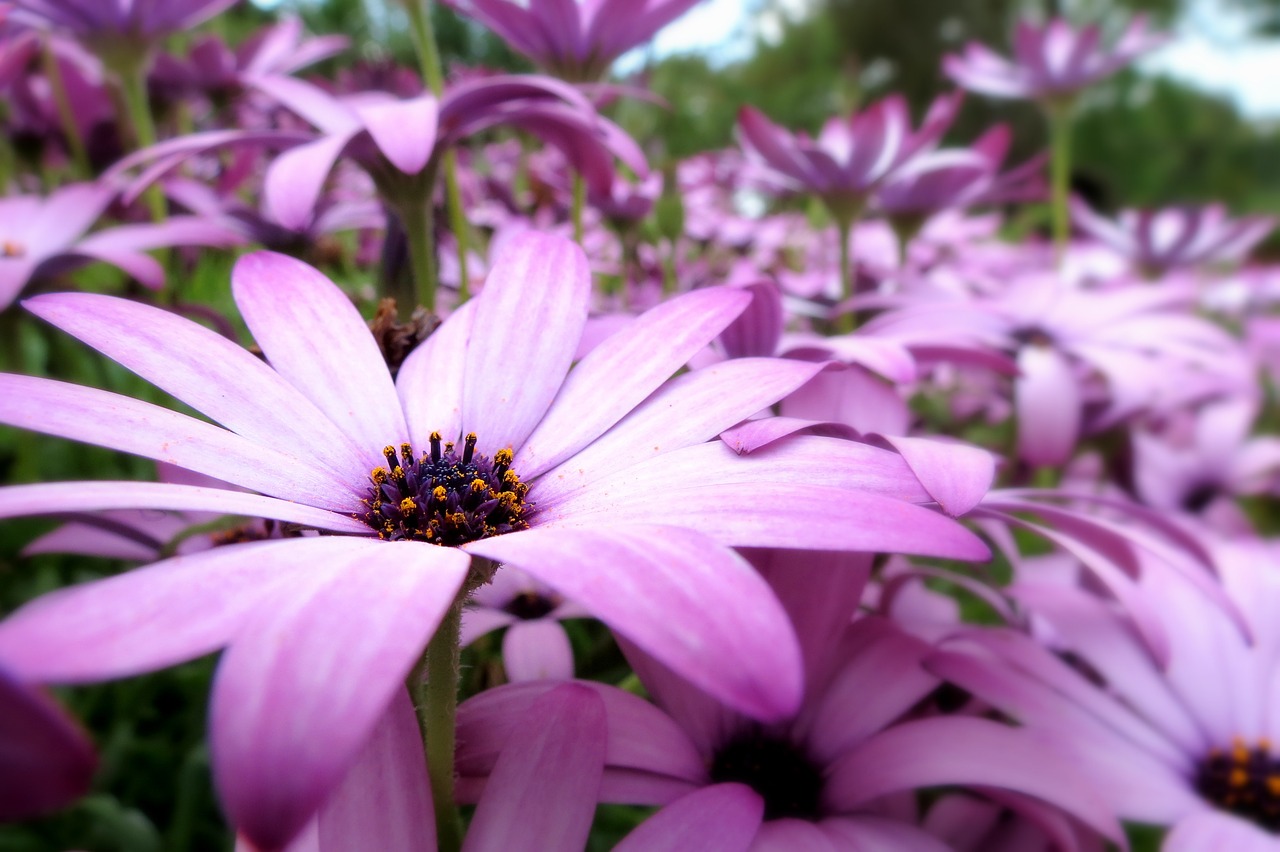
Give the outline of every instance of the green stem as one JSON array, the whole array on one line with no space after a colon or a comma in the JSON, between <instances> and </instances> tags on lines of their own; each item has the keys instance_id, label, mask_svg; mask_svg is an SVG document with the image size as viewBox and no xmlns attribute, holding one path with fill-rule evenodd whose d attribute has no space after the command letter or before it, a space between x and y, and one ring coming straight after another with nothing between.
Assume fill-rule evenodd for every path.
<instances>
[{"instance_id":1,"label":"green stem","mask_svg":"<svg viewBox=\"0 0 1280 852\"><path fill-rule=\"evenodd\" d=\"M575 172L573 179L572 215L574 239L579 245L583 244L584 231L583 224L583 218L585 206L586 184L584 176L579 172Z\"/></svg>"},{"instance_id":2,"label":"green stem","mask_svg":"<svg viewBox=\"0 0 1280 852\"><path fill-rule=\"evenodd\" d=\"M411 31L419 61L420 69L424 82L438 99L443 95L443 76L442 65L426 0L405 0L405 8L410 20ZM454 235L459 269L459 304L469 299L469 275L467 264L469 227L465 215L458 178L457 153L451 149L444 153L443 161L450 228Z\"/></svg>"},{"instance_id":3,"label":"green stem","mask_svg":"<svg viewBox=\"0 0 1280 852\"><path fill-rule=\"evenodd\" d=\"M469 299L469 273L467 263L469 244L469 225L465 216L459 183L456 150L450 149L444 153L443 163L445 175L447 204L451 230L454 236L459 270L459 280L458 305L462 304Z\"/></svg>"},{"instance_id":4,"label":"green stem","mask_svg":"<svg viewBox=\"0 0 1280 852\"><path fill-rule=\"evenodd\" d=\"M837 221L837 227L840 250L840 276L842 297L841 301L846 302L853 297L855 289L852 249L853 218L843 218ZM838 333L852 333L856 327L856 316L851 308L838 317L837 328Z\"/></svg>"},{"instance_id":5,"label":"green stem","mask_svg":"<svg viewBox=\"0 0 1280 852\"><path fill-rule=\"evenodd\" d=\"M1071 113L1067 107L1054 107L1049 110L1051 145L1051 209L1055 262L1061 265L1069 234L1068 203L1071 149Z\"/></svg>"},{"instance_id":6,"label":"green stem","mask_svg":"<svg viewBox=\"0 0 1280 852\"><path fill-rule=\"evenodd\" d=\"M135 142L139 150L151 147L156 143L156 129L146 90L146 62L138 61L119 68L121 89L129 119L134 129ZM154 183L145 191L144 196L153 222L162 222L165 218L165 202L160 186Z\"/></svg>"},{"instance_id":7,"label":"green stem","mask_svg":"<svg viewBox=\"0 0 1280 852\"><path fill-rule=\"evenodd\" d=\"M669 243L670 249L663 253L663 295L667 297L674 295L677 287L676 252L676 243L673 238Z\"/></svg>"},{"instance_id":8,"label":"green stem","mask_svg":"<svg viewBox=\"0 0 1280 852\"><path fill-rule=\"evenodd\" d=\"M45 38L43 45L43 67L50 86L50 90L77 176L87 179L92 175L87 150L67 94L64 79L50 40Z\"/></svg>"},{"instance_id":9,"label":"green stem","mask_svg":"<svg viewBox=\"0 0 1280 852\"><path fill-rule=\"evenodd\" d=\"M420 70L423 80L436 97L440 97L443 91L443 77L442 66L429 12L426 7L428 0L404 0L404 6L410 22L411 34L419 60Z\"/></svg>"},{"instance_id":10,"label":"green stem","mask_svg":"<svg viewBox=\"0 0 1280 852\"><path fill-rule=\"evenodd\" d=\"M433 228L434 211L429 191L424 198L397 206L397 212L405 231L414 288L408 292L400 292L389 294L395 297L402 318L408 318L416 304L420 304L431 312L435 312L436 292L438 287Z\"/></svg>"},{"instance_id":11,"label":"green stem","mask_svg":"<svg viewBox=\"0 0 1280 852\"><path fill-rule=\"evenodd\" d=\"M408 685L418 719L426 754L437 832L437 849L441 852L459 852L462 840L462 828L454 798L457 691L460 668L460 630L462 606L465 596L463 592L450 607L433 636L419 665L411 675Z\"/></svg>"}]
</instances>

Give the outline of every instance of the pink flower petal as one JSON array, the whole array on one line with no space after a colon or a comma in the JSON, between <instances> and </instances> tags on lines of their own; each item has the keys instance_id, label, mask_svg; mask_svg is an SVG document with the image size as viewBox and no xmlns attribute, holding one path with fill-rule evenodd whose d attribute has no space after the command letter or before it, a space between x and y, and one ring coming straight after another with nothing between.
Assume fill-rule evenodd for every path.
<instances>
[{"instance_id":1,"label":"pink flower petal","mask_svg":"<svg viewBox=\"0 0 1280 852\"><path fill-rule=\"evenodd\" d=\"M381 463L381 450L386 444L397 445L408 437L408 430L387 365L368 327L348 296L317 270L293 258L269 252L257 252L239 258L232 272L232 292L248 326L272 366L321 410L360 447L371 466Z\"/></svg>"},{"instance_id":2,"label":"pink flower petal","mask_svg":"<svg viewBox=\"0 0 1280 852\"><path fill-rule=\"evenodd\" d=\"M889 728L846 754L832 767L824 793L828 808L846 811L890 793L940 785L975 785L999 787L1040 798L1065 809L1112 841L1123 844L1124 834L1107 802L1065 761L1024 732L982 719L955 717L938 717L906 723Z\"/></svg>"},{"instance_id":3,"label":"pink flower petal","mask_svg":"<svg viewBox=\"0 0 1280 852\"><path fill-rule=\"evenodd\" d=\"M436 99L430 95L423 95L410 100L360 105L353 107L381 153L395 168L408 175L416 175L424 168L435 150L438 112Z\"/></svg>"},{"instance_id":4,"label":"pink flower petal","mask_svg":"<svg viewBox=\"0 0 1280 852\"><path fill-rule=\"evenodd\" d=\"M392 543L348 540L346 552L326 558L317 552L305 584L276 584L238 629L219 666L213 687L209 722L213 773L231 822L252 841L266 848L281 848L302 830L356 759L464 582L470 561L462 551L411 542Z\"/></svg>"},{"instance_id":5,"label":"pink flower petal","mask_svg":"<svg viewBox=\"0 0 1280 852\"><path fill-rule=\"evenodd\" d=\"M662 457L673 451L709 440L730 426L758 412L799 387L825 368L824 364L767 358L763 359L736 359L689 373L668 382L605 434L545 475L547 482L570 481L558 479L566 471L622 470L632 465Z\"/></svg>"},{"instance_id":6,"label":"pink flower petal","mask_svg":"<svg viewBox=\"0 0 1280 852\"><path fill-rule=\"evenodd\" d=\"M464 852L502 852L521 848L573 852L585 846L593 820L603 772L608 737L604 704L591 688L571 683L559 685L533 702L523 722L523 735L509 738L496 763L474 815L463 846Z\"/></svg>"},{"instance_id":7,"label":"pink flower petal","mask_svg":"<svg viewBox=\"0 0 1280 852\"><path fill-rule=\"evenodd\" d=\"M415 852L433 848L436 831L431 793L420 731L407 691L402 690L396 694L343 780L325 802L318 817L318 850L346 850L367 849L382 852ZM296 852L292 844L288 852Z\"/></svg>"},{"instance_id":8,"label":"pink flower petal","mask_svg":"<svg viewBox=\"0 0 1280 852\"><path fill-rule=\"evenodd\" d=\"M47 483L0 487L0 518L46 514L53 515L66 514L68 505L74 505L78 513L120 509L144 509L209 512L265 518L322 529L367 535L372 532L367 525L346 515L284 500L237 491L166 483L89 481L85 482Z\"/></svg>"},{"instance_id":9,"label":"pink flower petal","mask_svg":"<svg viewBox=\"0 0 1280 852\"><path fill-rule=\"evenodd\" d=\"M308 538L234 545L171 559L113 577L51 593L23 607L0 624L0 660L23 680L56 683L84 682L129 676L182 662L215 650L230 642L250 612L280 585L305 585L318 560L369 554L369 548L387 544L352 538Z\"/></svg>"},{"instance_id":10,"label":"pink flower petal","mask_svg":"<svg viewBox=\"0 0 1280 852\"><path fill-rule=\"evenodd\" d=\"M97 760L91 745L81 730L65 716L53 701L32 688L20 684L0 669L0 820L8 821L30 818L65 806L88 791Z\"/></svg>"},{"instance_id":11,"label":"pink flower petal","mask_svg":"<svg viewBox=\"0 0 1280 852\"><path fill-rule=\"evenodd\" d=\"M615 847L615 852L682 852L693 848L703 852L748 852L762 822L764 807L763 799L750 788L741 784L716 784L699 790L670 804L642 823Z\"/></svg>"},{"instance_id":12,"label":"pink flower petal","mask_svg":"<svg viewBox=\"0 0 1280 852\"><path fill-rule=\"evenodd\" d=\"M582 449L629 413L709 342L743 309L749 299L742 293L724 287L691 292L648 311L623 330L605 339L570 372L549 411L517 454L512 467L528 480Z\"/></svg>"},{"instance_id":13,"label":"pink flower petal","mask_svg":"<svg viewBox=\"0 0 1280 852\"><path fill-rule=\"evenodd\" d=\"M503 639L503 663L510 681L515 682L540 679L563 680L573 679L574 673L574 661L572 649L568 637L558 621L549 618L515 622L509 627Z\"/></svg>"},{"instance_id":14,"label":"pink flower petal","mask_svg":"<svg viewBox=\"0 0 1280 852\"><path fill-rule=\"evenodd\" d=\"M457 441L462 435L462 392L467 348L471 336L477 300L471 300L456 311L404 360L397 377L397 389L414 444L419 447L426 447L432 432L439 431L445 441Z\"/></svg>"},{"instance_id":15,"label":"pink flower petal","mask_svg":"<svg viewBox=\"0 0 1280 852\"><path fill-rule=\"evenodd\" d=\"M473 334L467 349L462 400L464 429L477 433L489 453L505 447L519 448L541 420L563 382L585 323L592 280L586 257L576 244L548 235L525 233L512 240L491 270L476 309Z\"/></svg>"},{"instance_id":16,"label":"pink flower petal","mask_svg":"<svg viewBox=\"0 0 1280 852\"><path fill-rule=\"evenodd\" d=\"M767 585L742 558L690 529L613 524L610 529L534 530L477 541L465 547L470 551L504 563L509 561L586 608L611 627L693 683L745 713L761 719L776 720L793 713L801 699L800 654L789 620ZM733 601L733 606L715 606L715 601Z\"/></svg>"},{"instance_id":17,"label":"pink flower petal","mask_svg":"<svg viewBox=\"0 0 1280 852\"><path fill-rule=\"evenodd\" d=\"M347 436L322 415L319 409L261 360L219 334L169 312L130 301L92 294L58 293L25 301L25 308L91 346L198 411L251 441L286 452L307 465L321 464L340 477L362 477L367 475L361 454Z\"/></svg>"}]
</instances>

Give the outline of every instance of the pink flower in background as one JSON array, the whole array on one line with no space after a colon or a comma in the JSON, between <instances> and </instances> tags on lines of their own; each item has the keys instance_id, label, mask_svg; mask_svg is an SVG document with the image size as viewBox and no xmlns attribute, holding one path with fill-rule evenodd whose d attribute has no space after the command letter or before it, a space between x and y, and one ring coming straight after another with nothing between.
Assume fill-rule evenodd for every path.
<instances>
[{"instance_id":1,"label":"pink flower in background","mask_svg":"<svg viewBox=\"0 0 1280 852\"><path fill-rule=\"evenodd\" d=\"M1169 208L1157 210L1123 210L1114 221L1101 216L1080 199L1072 199L1071 211L1074 224L1087 235L1109 246L1130 261L1136 269L1149 276L1156 277L1175 269L1216 265L1232 265L1241 263L1253 248L1275 229L1276 219L1266 216L1249 216L1231 220L1222 205Z\"/></svg>"},{"instance_id":2,"label":"pink flower in background","mask_svg":"<svg viewBox=\"0 0 1280 852\"><path fill-rule=\"evenodd\" d=\"M1012 61L998 55L983 44L969 43L961 54L944 57L943 69L955 82L966 89L993 97L1055 102L1069 99L1081 90L1121 69L1139 56L1164 44L1168 37L1148 32L1145 17L1138 16L1131 21L1112 45L1103 46L1099 27L1093 24L1076 30L1065 19L1055 18L1040 27L1025 21L1019 22L1014 35L1014 55Z\"/></svg>"},{"instance_id":3,"label":"pink flower in background","mask_svg":"<svg viewBox=\"0 0 1280 852\"><path fill-rule=\"evenodd\" d=\"M31 818L68 805L88 791L97 762L91 745L80 728L66 717L52 700L29 686L21 683L0 667L0 822Z\"/></svg>"},{"instance_id":4,"label":"pink flower in background","mask_svg":"<svg viewBox=\"0 0 1280 852\"><path fill-rule=\"evenodd\" d=\"M156 260L145 253L149 249L179 245L231 246L241 241L234 230L192 217L173 217L159 224L122 225L85 235L119 191L104 183L66 184L47 197L15 195L0 199L0 310L9 306L26 287L49 281L87 263L100 261L112 264L147 286L159 290L165 283L164 270Z\"/></svg>"},{"instance_id":5,"label":"pink flower in background","mask_svg":"<svg viewBox=\"0 0 1280 852\"><path fill-rule=\"evenodd\" d=\"M558 621L564 619L590 617L590 612L567 600L553 589L515 568L507 567L495 574L492 582L477 589L463 613L460 643L465 647L487 633L505 628L502 644L502 661L509 681L520 681L547 678L566 680L574 677L574 658L569 638Z\"/></svg>"},{"instance_id":6,"label":"pink flower in background","mask_svg":"<svg viewBox=\"0 0 1280 852\"><path fill-rule=\"evenodd\" d=\"M1244 541L1228 544L1206 538L1224 589L1243 625L1183 579L1168 574L1143 577L1142 593L1163 619L1172 648L1163 666L1143 647L1110 602L1062 584L1023 579L1009 589L1018 601L1051 629L1057 646L1082 663L1083 673L1019 632L971 629L927 662L929 669L967 689L1033 731L1049 732L1123 819L1174 827L1162 848L1176 852L1211 849L1276 850L1280 844L1274 832L1280 827L1280 765L1273 747L1280 735L1276 685L1280 683L1280 562L1274 542Z\"/></svg>"},{"instance_id":7,"label":"pink flower in background","mask_svg":"<svg viewBox=\"0 0 1280 852\"><path fill-rule=\"evenodd\" d=\"M616 58L632 48L649 41L659 30L694 6L699 0L533 0L527 4L509 0L444 0L450 7L478 21L505 41L516 51L531 59L541 70L570 81L589 82L599 80Z\"/></svg>"},{"instance_id":8,"label":"pink flower in background","mask_svg":"<svg viewBox=\"0 0 1280 852\"><path fill-rule=\"evenodd\" d=\"M850 116L830 118L816 139L793 133L773 123L752 106L745 107L739 112L738 132L745 151L785 179L794 189L816 195L830 205L844 206L864 204L868 193L914 156L933 147L950 126L960 106L961 95L955 94L938 98L931 106L919 129L913 132L906 100L900 96L890 96Z\"/></svg>"},{"instance_id":9,"label":"pink flower in background","mask_svg":"<svg viewBox=\"0 0 1280 852\"><path fill-rule=\"evenodd\" d=\"M103 44L115 41L115 49L145 47L169 35L193 27L233 6L238 0L118 0L15 0L11 20L38 26L53 26L67 31L79 38Z\"/></svg>"},{"instance_id":10,"label":"pink flower in background","mask_svg":"<svg viewBox=\"0 0 1280 852\"><path fill-rule=\"evenodd\" d=\"M1043 817L1040 829L1059 842L1068 828L1060 807L1114 841L1123 835L1108 807L1044 741L986 719L939 716L913 719L912 713L942 682L920 666L931 646L882 619L868 616L850 624L871 564L863 557L755 552L753 558L791 612L805 653L806 699L795 716L767 725L740 716L635 649L627 651L633 667L657 706L604 684L579 682L602 698L609 735L600 801L662 805L662 809L618 847L624 850L717 848L722 850L831 848L946 849L918 821L916 809L900 807L900 796L920 788L943 785L981 788L998 801L1019 802ZM466 800L487 789L486 780L504 744L519 741L525 710L555 684L534 682L493 688L467 701L459 709L459 795Z\"/></svg>"}]
</instances>

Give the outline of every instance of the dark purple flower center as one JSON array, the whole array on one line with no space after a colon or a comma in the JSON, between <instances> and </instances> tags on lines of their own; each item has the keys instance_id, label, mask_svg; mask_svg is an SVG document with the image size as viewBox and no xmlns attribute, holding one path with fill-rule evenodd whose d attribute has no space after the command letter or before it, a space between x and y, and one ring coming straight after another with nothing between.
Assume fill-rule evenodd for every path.
<instances>
[{"instance_id":1,"label":"dark purple flower center","mask_svg":"<svg viewBox=\"0 0 1280 852\"><path fill-rule=\"evenodd\" d=\"M711 780L717 783L737 782L750 786L765 802L764 820L794 818L813 821L821 817L820 801L823 784L822 773L807 755L793 743L757 730L736 737L716 752L710 770Z\"/></svg>"},{"instance_id":2,"label":"dark purple flower center","mask_svg":"<svg viewBox=\"0 0 1280 852\"><path fill-rule=\"evenodd\" d=\"M505 612L522 620L534 620L542 618L549 614L559 605L559 601L548 595L544 595L534 591L525 591L515 596L502 608Z\"/></svg>"},{"instance_id":3,"label":"dark purple flower center","mask_svg":"<svg viewBox=\"0 0 1280 852\"><path fill-rule=\"evenodd\" d=\"M533 505L525 500L528 488L510 467L513 456L511 448L497 450L492 459L475 451L477 435L467 434L460 454L452 441L443 444L439 432L430 435L430 451L415 459L410 443L401 444L398 452L390 444L382 450L388 466L373 469L367 497L362 500L368 511L354 516L368 524L382 539L419 541L455 547L475 540L529 528L528 517Z\"/></svg>"},{"instance_id":4,"label":"dark purple flower center","mask_svg":"<svg viewBox=\"0 0 1280 852\"><path fill-rule=\"evenodd\" d=\"M1202 796L1224 810L1251 821L1274 833L1280 833L1280 756L1272 754L1270 742L1262 738L1251 749L1242 738L1236 738L1229 749L1213 749L1201 763L1196 780L1196 787Z\"/></svg>"},{"instance_id":5,"label":"dark purple flower center","mask_svg":"<svg viewBox=\"0 0 1280 852\"><path fill-rule=\"evenodd\" d=\"M1193 514L1198 514L1204 511L1219 495L1220 491L1216 484L1208 482L1203 482L1196 485L1185 494L1181 502L1184 509Z\"/></svg>"}]
</instances>

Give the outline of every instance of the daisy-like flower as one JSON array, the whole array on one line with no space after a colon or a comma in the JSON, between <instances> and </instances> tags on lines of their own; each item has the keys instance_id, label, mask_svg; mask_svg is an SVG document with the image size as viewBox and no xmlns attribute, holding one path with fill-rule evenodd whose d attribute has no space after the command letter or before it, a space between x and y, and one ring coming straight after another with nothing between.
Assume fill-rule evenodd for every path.
<instances>
[{"instance_id":1,"label":"daisy-like flower","mask_svg":"<svg viewBox=\"0 0 1280 852\"><path fill-rule=\"evenodd\" d=\"M677 849L765 850L780 849L903 849L933 852L947 848L916 823L917 814L899 798L918 788L946 785L978 786L998 801L1018 800L1048 816L1040 827L1062 846L1063 808L1115 841L1122 833L1107 807L1058 755L1024 732L983 719L952 717L914 718L913 713L942 683L921 666L931 646L878 617L861 618L849 625L870 565L864 556L755 552L752 557L792 613L804 652L806 699L794 717L762 725L713 700L647 656L628 649L629 659L657 706L604 684L581 682L602 698L608 733L601 801L665 806L619 848L630 850ZM539 697L559 687L551 680L488 689L464 703L459 713L461 794L468 798L487 792L495 756L522 737L522 721Z\"/></svg>"},{"instance_id":2,"label":"daisy-like flower","mask_svg":"<svg viewBox=\"0 0 1280 852\"><path fill-rule=\"evenodd\" d=\"M962 54L944 57L943 70L962 87L993 97L1036 100L1046 102L1069 99L1081 90L1121 69L1139 56L1163 44L1168 37L1148 32L1144 16L1134 18L1110 47L1101 46L1101 31L1096 25L1075 29L1064 19L1053 19L1040 28L1027 21L1019 22L1014 37L1014 55L1011 61L1002 57L979 43L969 43Z\"/></svg>"},{"instance_id":3,"label":"daisy-like flower","mask_svg":"<svg viewBox=\"0 0 1280 852\"><path fill-rule=\"evenodd\" d=\"M286 257L261 252L240 258L232 274L233 296L268 363L202 326L133 302L87 294L56 294L27 301L29 309L170 393L221 426L103 391L18 375L0 375L0 421L165 461L258 493L164 483L76 482L0 489L0 516L139 508L244 514L335 534L233 545L171 560L37 600L0 625L0 660L26 681L70 683L130 675L226 648L213 688L210 728L215 779L232 822L261 848L279 848L304 826L356 755L446 613L500 563L515 565L582 606L657 659L750 716L773 719L793 711L801 691L794 635L767 586L730 546L911 552L972 559L988 553L976 537L944 515L913 504L933 501L901 456L851 441L801 437L740 458L714 436L781 398L823 369L823 364L745 358L666 381L744 308L748 294L728 289L697 291L663 304L598 345L569 372L587 317L590 281L585 255L568 241L529 233L515 240L491 271L482 295L463 306L405 360L394 383L368 328L345 295L314 269ZM962 480L974 475L959 463L951 474Z\"/></svg>"},{"instance_id":4,"label":"daisy-like flower","mask_svg":"<svg viewBox=\"0 0 1280 852\"><path fill-rule=\"evenodd\" d=\"M52 279L87 263L100 261L112 264L147 286L158 290L165 282L164 270L156 260L145 253L149 249L178 245L231 245L240 241L239 235L227 227L192 217L176 217L160 224L124 225L85 235L119 191L104 183L77 183L60 188L47 197L16 195L0 200L0 311L9 306L25 288Z\"/></svg>"},{"instance_id":5,"label":"daisy-like flower","mask_svg":"<svg viewBox=\"0 0 1280 852\"><path fill-rule=\"evenodd\" d=\"M1019 602L1050 627L1057 647L1082 663L1087 675L1019 632L975 630L948 642L927 666L1035 730L1050 732L1124 819L1173 827L1162 848L1168 852L1222 849L1275 852L1280 846L1280 762L1275 745L1280 732L1276 685L1280 682L1280 620L1280 570L1275 542L1244 541L1228 544L1205 538L1201 543L1212 550L1222 585L1243 625L1177 574L1143 576L1141 593L1164 620L1172 647L1165 662L1155 660L1111 603L1063 583L1023 580L1009 589Z\"/></svg>"},{"instance_id":6,"label":"daisy-like flower","mask_svg":"<svg viewBox=\"0 0 1280 852\"><path fill-rule=\"evenodd\" d=\"M1109 220L1092 210L1085 202L1077 198L1072 200L1071 211L1074 223L1088 235L1110 246L1126 258L1144 275L1157 277L1173 269L1219 264L1237 264L1276 227L1276 219L1264 216L1252 216L1230 219L1222 205L1144 210L1125 210L1114 220Z\"/></svg>"},{"instance_id":7,"label":"daisy-like flower","mask_svg":"<svg viewBox=\"0 0 1280 852\"><path fill-rule=\"evenodd\" d=\"M480 22L546 72L570 81L587 82L599 80L618 56L652 38L658 31L696 4L698 0L535 0L529 3L518 3L511 0L444 0L450 7Z\"/></svg>"},{"instance_id":8,"label":"daisy-like flower","mask_svg":"<svg viewBox=\"0 0 1280 852\"><path fill-rule=\"evenodd\" d=\"M12 20L36 26L51 26L66 30L81 39L94 43L123 42L135 47L152 45L171 34L192 28L235 4L238 0L166 0L162 2L147 2L143 0L112 0L108 2L85 2L81 0L15 0Z\"/></svg>"}]
</instances>

